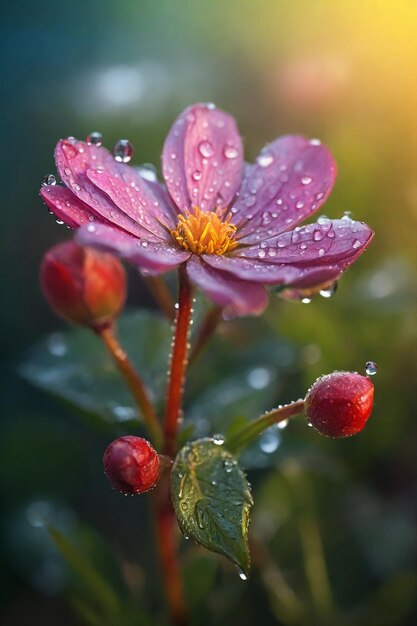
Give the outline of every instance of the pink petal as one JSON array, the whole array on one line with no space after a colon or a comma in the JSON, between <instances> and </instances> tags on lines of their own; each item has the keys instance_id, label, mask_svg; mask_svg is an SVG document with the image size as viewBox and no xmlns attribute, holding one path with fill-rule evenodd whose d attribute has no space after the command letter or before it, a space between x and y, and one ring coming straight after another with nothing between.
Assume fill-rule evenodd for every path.
<instances>
[{"instance_id":1,"label":"pink petal","mask_svg":"<svg viewBox=\"0 0 417 626\"><path fill-rule=\"evenodd\" d=\"M139 237L145 237L157 241L159 237L151 234L130 215L124 212L112 201L108 195L99 189L87 176L88 171L96 170L108 173L110 175L118 175L120 165L106 149L70 138L57 143L55 154L55 158L58 170L65 185L83 202L90 207L91 212L124 230Z\"/></svg>"},{"instance_id":2,"label":"pink petal","mask_svg":"<svg viewBox=\"0 0 417 626\"><path fill-rule=\"evenodd\" d=\"M189 260L187 264L187 271L190 278L206 296L220 306L225 307L228 313L232 315L243 316L251 314L259 314L266 308L268 301L268 297L267 293L263 287L254 283L235 279L228 273L216 270L209 266L197 255L193 255Z\"/></svg>"},{"instance_id":3,"label":"pink petal","mask_svg":"<svg viewBox=\"0 0 417 626\"><path fill-rule=\"evenodd\" d=\"M299 267L309 266L313 267L334 264L341 268L351 264L368 246L373 236L373 231L365 224L345 217L339 220L320 219L315 223L300 227L245 249L240 249L236 252L236 256L243 255L247 258L262 260L275 264L295 265Z\"/></svg>"},{"instance_id":4,"label":"pink petal","mask_svg":"<svg viewBox=\"0 0 417 626\"><path fill-rule=\"evenodd\" d=\"M57 219L61 220L71 228L75 229L84 224L94 220L95 216L90 212L89 207L80 200L68 189L62 186L54 186L50 185L41 188L40 193L49 210L53 212Z\"/></svg>"},{"instance_id":5,"label":"pink petal","mask_svg":"<svg viewBox=\"0 0 417 626\"><path fill-rule=\"evenodd\" d=\"M272 264L266 262L258 261L252 258L232 257L213 255L203 255L204 261L211 267L218 270L232 274L235 279L244 280L267 285L286 284L291 284L291 280L295 280L299 277L300 271L293 266Z\"/></svg>"},{"instance_id":6,"label":"pink petal","mask_svg":"<svg viewBox=\"0 0 417 626\"><path fill-rule=\"evenodd\" d=\"M144 235L144 237L151 240L154 239L153 234L162 239L166 239L170 237L168 230L174 228L176 224L173 219L169 225L164 225L167 220L164 211L160 208L161 204L145 181L138 175L136 180L132 179L134 186L125 182L119 175L115 175L105 170L88 170L86 174L88 178L94 185L108 196L119 209L142 227L149 235Z\"/></svg>"},{"instance_id":7,"label":"pink petal","mask_svg":"<svg viewBox=\"0 0 417 626\"><path fill-rule=\"evenodd\" d=\"M254 243L261 238L266 239L292 228L318 210L326 200L333 186L336 175L336 166L332 156L326 147L313 140L311 141L301 136L284 136L264 148L259 155L255 164L246 168L245 175L241 190L233 208L234 215L233 222L239 229L239 237L244 244Z\"/></svg>"},{"instance_id":8,"label":"pink petal","mask_svg":"<svg viewBox=\"0 0 417 626\"><path fill-rule=\"evenodd\" d=\"M110 252L128 260L140 268L145 273L155 275L172 270L189 258L190 252L180 251L174 244L170 245L164 242L154 242L138 239L115 229L113 227L95 223L83 226L76 232L76 239L78 243Z\"/></svg>"},{"instance_id":9,"label":"pink petal","mask_svg":"<svg viewBox=\"0 0 417 626\"><path fill-rule=\"evenodd\" d=\"M204 211L210 211L218 207L227 208L233 199L241 182L243 163L243 146L234 119L229 115L212 105L196 104L185 110L174 123L165 141L162 158L163 171L169 193L177 206L182 212L195 206Z\"/></svg>"}]
</instances>

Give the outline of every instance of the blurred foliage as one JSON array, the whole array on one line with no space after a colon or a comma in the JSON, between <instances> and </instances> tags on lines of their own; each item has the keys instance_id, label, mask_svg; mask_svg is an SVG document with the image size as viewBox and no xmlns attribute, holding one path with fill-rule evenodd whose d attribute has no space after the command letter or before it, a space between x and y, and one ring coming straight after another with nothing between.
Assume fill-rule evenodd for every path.
<instances>
[{"instance_id":1,"label":"blurred foliage","mask_svg":"<svg viewBox=\"0 0 417 626\"><path fill-rule=\"evenodd\" d=\"M161 143L175 115L192 101L213 101L236 115L250 159L266 141L289 131L320 137L333 150L339 167L338 183L323 212L333 218L348 210L374 227L376 238L366 255L346 274L333 300L316 299L309 305L285 303L274 296L263 319L224 323L219 338L196 363L189 382L184 430L195 422L194 437L235 428L239 420L251 418L274 404L300 397L318 374L336 369L361 369L368 358L379 364L374 415L362 435L347 441L328 441L296 422L283 432L273 431L244 458L256 501L251 532L254 572L248 583L242 583L231 567L187 542L183 547L186 579L196 626L213 623L318 624L369 626L411 626L417 622L416 544L417 442L416 404L417 292L416 286L417 154L417 6L414 0L309 1L239 0L175 3L166 0L116 3L94 0L65 3L24 1L3 6L0 46L5 71L1 86L3 151L2 272L2 412L0 449L2 504L0 574L4 625L15 626L30 622L74 626L96 619L40 519L45 517L130 607L130 598L162 626L161 591L151 543L146 499L127 499L109 490L102 474L100 457L110 438L128 428L129 421L112 423L111 411L76 415L62 403L47 398L16 376L16 364L51 329L57 351L63 328L47 309L38 289L37 269L44 250L70 233L54 224L37 197L39 180L54 169L51 152L58 137L101 130L107 146L127 135L136 147L135 162L159 162ZM136 274L131 272L130 305L153 305ZM115 380L106 398L115 408L129 406L129 397ZM85 335L78 340L93 360L99 353L99 343ZM140 323L124 341L126 349L137 355ZM74 605L85 615L78 621ZM96 558L108 551L110 560Z\"/></svg>"}]
</instances>

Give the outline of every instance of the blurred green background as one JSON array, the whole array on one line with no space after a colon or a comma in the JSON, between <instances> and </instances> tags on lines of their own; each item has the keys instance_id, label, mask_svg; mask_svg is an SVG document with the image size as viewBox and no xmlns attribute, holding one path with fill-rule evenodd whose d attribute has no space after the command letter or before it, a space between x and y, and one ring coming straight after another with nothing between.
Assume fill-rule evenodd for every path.
<instances>
[{"instance_id":1,"label":"blurred green background","mask_svg":"<svg viewBox=\"0 0 417 626\"><path fill-rule=\"evenodd\" d=\"M378 362L374 414L365 432L349 441L327 441L299 423L263 442L262 455L247 461L256 501L252 530L255 573L245 586L225 563L209 558L187 546L184 559L191 562L189 594L195 604L195 624L227 623L302 624L409 625L417 623L417 432L416 407L417 287L417 6L414 0L257 0L232 0L204 2L75 0L67 2L21 0L4 5L0 45L4 75L1 83L2 171L2 412L0 445L2 508L0 527L2 624L85 624L74 610L74 580L51 544L41 520L46 516L98 562L116 586L124 584L137 599L158 586L145 502L123 498L110 491L101 473L101 452L115 434L126 431L126 424L84 419L22 381L16 372L29 347L47 332L66 329L49 311L38 289L38 267L44 250L70 234L49 216L37 194L41 177L54 171L52 152L57 139L71 134L83 139L92 129L101 131L108 148L120 137L128 137L136 148L134 163L159 162L161 144L175 116L191 102L212 101L236 116L250 160L265 142L281 134L295 132L321 138L333 151L340 170L336 187L323 212L337 218L345 211L373 226L376 236L371 248L344 277L333 300L315 299L309 306L275 299L263 319L229 324L222 328L229 351L248 350L247 370L230 378L233 360L219 374L224 402L204 386L215 381L216 346L198 363L189 403L198 415L198 393L203 393L210 412L218 401L231 418L245 411L231 402L249 385L259 396L246 417L253 418L260 409L301 396L317 375L336 369L363 370L366 359ZM132 273L130 305L153 306L145 288ZM159 616L158 592L154 592L149 609ZM257 336L252 357L249 338Z\"/></svg>"}]
</instances>

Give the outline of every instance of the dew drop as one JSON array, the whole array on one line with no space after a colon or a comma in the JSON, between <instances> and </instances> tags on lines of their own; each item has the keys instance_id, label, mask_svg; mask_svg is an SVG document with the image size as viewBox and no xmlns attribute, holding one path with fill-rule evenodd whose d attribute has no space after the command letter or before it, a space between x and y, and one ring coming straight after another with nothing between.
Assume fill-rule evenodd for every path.
<instances>
[{"instance_id":1,"label":"dew drop","mask_svg":"<svg viewBox=\"0 0 417 626\"><path fill-rule=\"evenodd\" d=\"M266 453L266 454L270 454L274 452L278 449L280 442L280 436L275 426L266 430L262 433L259 439L259 445L262 451Z\"/></svg>"},{"instance_id":2,"label":"dew drop","mask_svg":"<svg viewBox=\"0 0 417 626\"><path fill-rule=\"evenodd\" d=\"M234 461L229 459L225 459L223 463L226 473L230 473L232 472L235 465Z\"/></svg>"},{"instance_id":3,"label":"dew drop","mask_svg":"<svg viewBox=\"0 0 417 626\"><path fill-rule=\"evenodd\" d=\"M257 254L260 259L264 258L266 253L265 254L265 250L261 249L260 249Z\"/></svg>"},{"instance_id":4,"label":"dew drop","mask_svg":"<svg viewBox=\"0 0 417 626\"><path fill-rule=\"evenodd\" d=\"M212 144L208 141L206 140L199 143L198 149L201 155L206 158L210 158L214 155L214 150Z\"/></svg>"},{"instance_id":5,"label":"dew drop","mask_svg":"<svg viewBox=\"0 0 417 626\"><path fill-rule=\"evenodd\" d=\"M234 159L238 157L239 155L239 151L236 147L230 146L226 146L224 150L224 156L228 159Z\"/></svg>"},{"instance_id":6,"label":"dew drop","mask_svg":"<svg viewBox=\"0 0 417 626\"><path fill-rule=\"evenodd\" d=\"M246 581L247 580L247 576L246 575L241 568L237 565L236 566L236 567L239 577L242 581Z\"/></svg>"},{"instance_id":7,"label":"dew drop","mask_svg":"<svg viewBox=\"0 0 417 626\"><path fill-rule=\"evenodd\" d=\"M289 421L288 418L277 423L277 428L280 430L284 430L288 425Z\"/></svg>"},{"instance_id":8,"label":"dew drop","mask_svg":"<svg viewBox=\"0 0 417 626\"><path fill-rule=\"evenodd\" d=\"M157 172L156 168L153 164L149 163L145 163L137 168L137 170L140 176L144 179L150 182L157 182Z\"/></svg>"},{"instance_id":9,"label":"dew drop","mask_svg":"<svg viewBox=\"0 0 417 626\"><path fill-rule=\"evenodd\" d=\"M357 239L357 241L356 239L352 245L353 248L356 249L360 247L361 246L361 242Z\"/></svg>"},{"instance_id":10,"label":"dew drop","mask_svg":"<svg viewBox=\"0 0 417 626\"><path fill-rule=\"evenodd\" d=\"M335 295L336 292L338 287L338 283L336 280L333 284L328 287L319 291L320 295L325 298L330 298Z\"/></svg>"},{"instance_id":11,"label":"dew drop","mask_svg":"<svg viewBox=\"0 0 417 626\"><path fill-rule=\"evenodd\" d=\"M301 179L302 186L303 185L308 185L312 183L312 177L308 176L303 176Z\"/></svg>"},{"instance_id":12,"label":"dew drop","mask_svg":"<svg viewBox=\"0 0 417 626\"><path fill-rule=\"evenodd\" d=\"M365 365L365 371L368 376L373 376L378 373L378 368L377 364L373 361L367 361Z\"/></svg>"},{"instance_id":13,"label":"dew drop","mask_svg":"<svg viewBox=\"0 0 417 626\"><path fill-rule=\"evenodd\" d=\"M86 138L86 143L90 145L95 145L99 147L101 146L103 141L103 137L101 133L96 131L92 131Z\"/></svg>"},{"instance_id":14,"label":"dew drop","mask_svg":"<svg viewBox=\"0 0 417 626\"><path fill-rule=\"evenodd\" d=\"M113 150L113 154L117 162L127 163L130 162L134 152L132 144L126 139L121 139L116 142Z\"/></svg>"},{"instance_id":15,"label":"dew drop","mask_svg":"<svg viewBox=\"0 0 417 626\"><path fill-rule=\"evenodd\" d=\"M214 434L212 438L214 444L215 443L217 445L223 445L225 441L225 437L223 434L217 433L215 434Z\"/></svg>"},{"instance_id":16,"label":"dew drop","mask_svg":"<svg viewBox=\"0 0 417 626\"><path fill-rule=\"evenodd\" d=\"M195 170L192 175L193 180L198 181L200 180L202 175L200 170Z\"/></svg>"},{"instance_id":17,"label":"dew drop","mask_svg":"<svg viewBox=\"0 0 417 626\"><path fill-rule=\"evenodd\" d=\"M58 333L54 333L48 337L47 342L47 347L51 355L58 357L62 357L66 355L68 349L66 341L64 335Z\"/></svg>"},{"instance_id":18,"label":"dew drop","mask_svg":"<svg viewBox=\"0 0 417 626\"><path fill-rule=\"evenodd\" d=\"M311 303L311 298L310 298L304 297L306 298L302 298L301 301L303 304L307 304Z\"/></svg>"},{"instance_id":19,"label":"dew drop","mask_svg":"<svg viewBox=\"0 0 417 626\"><path fill-rule=\"evenodd\" d=\"M50 174L42 178L41 182L41 186L43 187L48 186L55 186L56 184L56 179L54 175Z\"/></svg>"},{"instance_id":20,"label":"dew drop","mask_svg":"<svg viewBox=\"0 0 417 626\"><path fill-rule=\"evenodd\" d=\"M261 154L257 157L257 163L262 167L266 167L270 166L273 162L274 160L274 156L270 153L266 152Z\"/></svg>"}]
</instances>

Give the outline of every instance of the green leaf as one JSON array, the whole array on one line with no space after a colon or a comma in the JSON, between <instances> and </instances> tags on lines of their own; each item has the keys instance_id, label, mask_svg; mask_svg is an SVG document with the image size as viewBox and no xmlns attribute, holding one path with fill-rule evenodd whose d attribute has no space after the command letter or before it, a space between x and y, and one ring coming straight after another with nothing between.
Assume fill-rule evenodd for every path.
<instances>
[{"instance_id":1,"label":"green leaf","mask_svg":"<svg viewBox=\"0 0 417 626\"><path fill-rule=\"evenodd\" d=\"M32 348L26 360L20 367L20 373L35 386L52 394L88 415L99 416L101 422L114 423L136 422L137 416L137 408L125 383L102 342L95 334L85 329L79 328L63 333L54 333ZM122 346L127 352L156 399L162 397L166 379L166 364L170 348L170 328L166 320L154 312L141 311L124 315L120 320L118 326L118 335Z\"/></svg>"},{"instance_id":2,"label":"green leaf","mask_svg":"<svg viewBox=\"0 0 417 626\"><path fill-rule=\"evenodd\" d=\"M177 456L172 469L171 496L179 525L183 533L210 550L222 554L235 563L246 577L249 573L250 559L247 535L251 508L253 501L246 477L231 454L212 439L206 438L192 442L181 449Z\"/></svg>"},{"instance_id":3,"label":"green leaf","mask_svg":"<svg viewBox=\"0 0 417 626\"><path fill-rule=\"evenodd\" d=\"M119 613L120 609L118 598L111 587L100 575L87 557L82 554L64 535L54 528L50 528L49 531L57 549L66 562L89 592L90 597L96 601L97 605L109 616Z\"/></svg>"}]
</instances>

